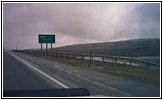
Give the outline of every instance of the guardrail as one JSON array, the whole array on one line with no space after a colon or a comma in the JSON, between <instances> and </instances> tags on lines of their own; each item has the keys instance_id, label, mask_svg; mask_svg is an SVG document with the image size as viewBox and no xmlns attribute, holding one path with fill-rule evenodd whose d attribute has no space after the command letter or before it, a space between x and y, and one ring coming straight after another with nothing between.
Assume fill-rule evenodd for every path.
<instances>
[{"instance_id":1,"label":"guardrail","mask_svg":"<svg viewBox=\"0 0 163 100\"><path fill-rule=\"evenodd\" d=\"M159 69L160 68L160 64L156 64L156 63L149 62L142 60L130 58L121 57L111 56L106 56L94 55L84 54L70 53L60 52L42 51L42 52L38 50L14 50L12 51L19 52L30 54L46 56L52 56L65 58L70 59L86 59L86 60L88 59L89 60L91 56L91 61L97 60L98 61L105 62L109 62L122 64L126 64L130 66L140 66L147 67L147 69L155 68Z\"/></svg>"}]
</instances>

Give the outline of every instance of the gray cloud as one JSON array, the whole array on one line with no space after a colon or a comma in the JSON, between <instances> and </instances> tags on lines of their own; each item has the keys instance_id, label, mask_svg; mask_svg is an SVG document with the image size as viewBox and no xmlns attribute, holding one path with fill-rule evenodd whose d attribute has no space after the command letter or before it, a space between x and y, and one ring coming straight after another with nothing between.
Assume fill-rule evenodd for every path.
<instances>
[{"instance_id":1,"label":"gray cloud","mask_svg":"<svg viewBox=\"0 0 163 100\"><path fill-rule=\"evenodd\" d=\"M112 41L127 39L140 38L160 38L160 4L158 3L152 4L154 3L94 3L37 3L18 3L20 4L12 3L4 3L3 6L3 25L4 45L10 48L13 48L17 46L21 49L24 48L37 48L40 46L37 42L37 35L40 33L56 33L56 42L55 46L60 46L64 45L80 43Z\"/></svg>"}]
</instances>

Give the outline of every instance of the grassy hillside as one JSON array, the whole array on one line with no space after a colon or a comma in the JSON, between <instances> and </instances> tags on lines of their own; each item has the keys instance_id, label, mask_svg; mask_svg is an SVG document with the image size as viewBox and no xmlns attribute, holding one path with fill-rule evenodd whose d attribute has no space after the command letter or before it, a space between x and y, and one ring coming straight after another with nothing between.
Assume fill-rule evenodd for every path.
<instances>
[{"instance_id":1,"label":"grassy hillside","mask_svg":"<svg viewBox=\"0 0 163 100\"><path fill-rule=\"evenodd\" d=\"M131 40L121 41L116 42L112 42L96 43L83 44L71 45L65 46L57 48L54 49L57 50L62 50L66 52L80 53L84 53L88 54L90 49L94 50L93 51L93 54L101 55L112 56L127 56L131 57L148 56L159 56L160 54L160 39L135 39Z\"/></svg>"}]
</instances>

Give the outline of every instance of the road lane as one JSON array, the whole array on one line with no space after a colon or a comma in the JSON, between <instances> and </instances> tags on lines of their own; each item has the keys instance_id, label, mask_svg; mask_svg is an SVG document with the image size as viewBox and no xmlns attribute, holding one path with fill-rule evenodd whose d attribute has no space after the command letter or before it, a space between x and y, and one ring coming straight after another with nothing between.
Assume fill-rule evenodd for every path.
<instances>
[{"instance_id":1,"label":"road lane","mask_svg":"<svg viewBox=\"0 0 163 100\"><path fill-rule=\"evenodd\" d=\"M29 69L24 64L20 62L16 59L10 55L8 53L4 52L3 63L3 89L4 91L9 90L23 90L28 89L26 90L33 89L50 89L57 88L61 87L56 84L56 87L55 87L46 81L44 80L35 73L33 72Z\"/></svg>"},{"instance_id":2,"label":"road lane","mask_svg":"<svg viewBox=\"0 0 163 100\"><path fill-rule=\"evenodd\" d=\"M25 61L21 58L20 58L17 56L13 54L9 53L11 55L17 59L18 60L22 62L23 63L29 67L27 68L29 68L37 73L38 73L42 76L43 76L48 79L52 81L53 83L57 83L59 85L64 88L70 88L68 86L64 84L52 77L45 73L35 66L25 60Z\"/></svg>"}]
</instances>

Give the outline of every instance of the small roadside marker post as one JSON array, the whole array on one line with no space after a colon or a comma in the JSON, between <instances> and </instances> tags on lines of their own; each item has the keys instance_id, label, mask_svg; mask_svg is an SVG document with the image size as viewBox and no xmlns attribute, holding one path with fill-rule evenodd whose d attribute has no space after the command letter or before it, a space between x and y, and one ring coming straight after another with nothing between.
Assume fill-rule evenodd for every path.
<instances>
[{"instance_id":1,"label":"small roadside marker post","mask_svg":"<svg viewBox=\"0 0 163 100\"><path fill-rule=\"evenodd\" d=\"M89 69L91 66L91 62L92 56L91 58L92 52L92 50L90 50L90 54L89 65Z\"/></svg>"}]
</instances>

